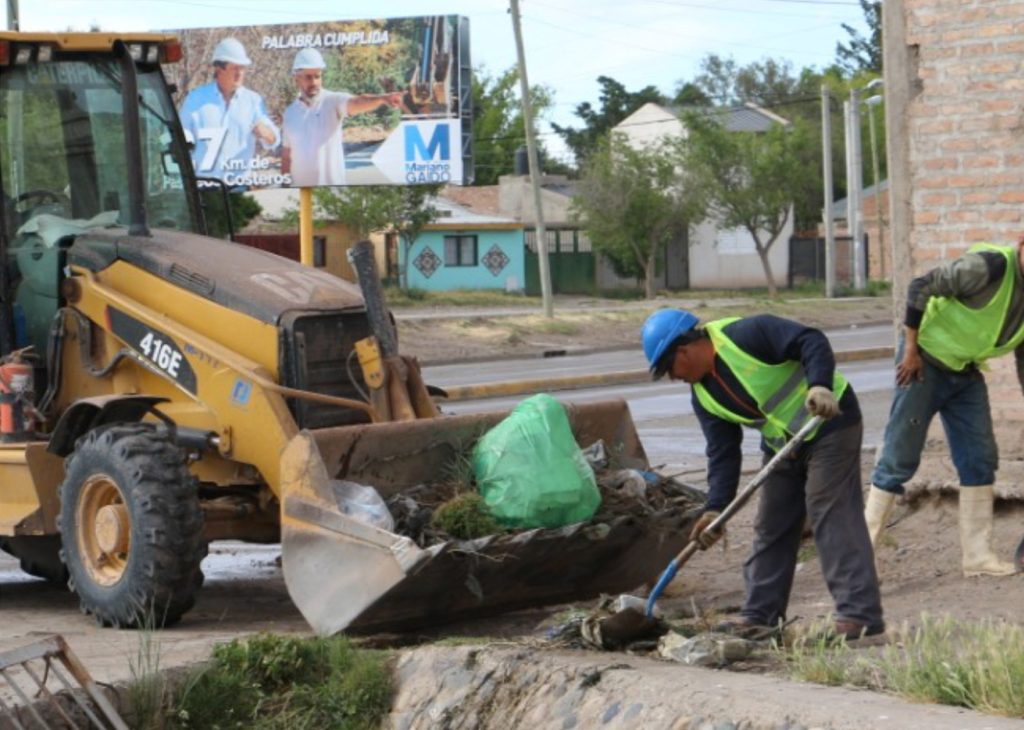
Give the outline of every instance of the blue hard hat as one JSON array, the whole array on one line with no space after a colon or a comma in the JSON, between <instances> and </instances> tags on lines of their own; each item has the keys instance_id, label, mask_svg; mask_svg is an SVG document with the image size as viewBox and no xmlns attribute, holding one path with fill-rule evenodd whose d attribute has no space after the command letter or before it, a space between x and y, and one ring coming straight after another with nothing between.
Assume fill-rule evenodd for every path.
<instances>
[{"instance_id":1,"label":"blue hard hat","mask_svg":"<svg viewBox=\"0 0 1024 730\"><path fill-rule=\"evenodd\" d=\"M691 313L684 310L674 309L663 309L655 312L648 317L643 326L641 334L642 346L652 374L656 371L661 360L669 348L676 339L692 330L698 323L698 318Z\"/></svg>"}]
</instances>

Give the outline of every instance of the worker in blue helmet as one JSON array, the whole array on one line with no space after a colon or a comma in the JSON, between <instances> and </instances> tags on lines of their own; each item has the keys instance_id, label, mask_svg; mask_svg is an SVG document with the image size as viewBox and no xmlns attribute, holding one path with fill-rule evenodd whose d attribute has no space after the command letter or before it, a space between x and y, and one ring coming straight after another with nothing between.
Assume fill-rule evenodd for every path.
<instances>
[{"instance_id":1,"label":"worker in blue helmet","mask_svg":"<svg viewBox=\"0 0 1024 730\"><path fill-rule=\"evenodd\" d=\"M752 553L744 564L746 598L739 620L727 622L719 628L748 636L768 635L784 622L805 520L810 520L824 578L835 604L834 635L852 639L885 631L872 547L863 515L860 466L863 426L858 402L851 386L836 369L834 355L826 336L817 329L771 315L721 319L702 325L691 312L664 308L647 318L640 336L652 376L684 381L691 386L693 408L705 435L708 464L708 501L690 536L705 550L722 535L705 530L735 496L741 474L743 426L759 430L765 462L796 433L813 414L826 420L808 435L793 457L779 464L762 485Z\"/></svg>"}]
</instances>

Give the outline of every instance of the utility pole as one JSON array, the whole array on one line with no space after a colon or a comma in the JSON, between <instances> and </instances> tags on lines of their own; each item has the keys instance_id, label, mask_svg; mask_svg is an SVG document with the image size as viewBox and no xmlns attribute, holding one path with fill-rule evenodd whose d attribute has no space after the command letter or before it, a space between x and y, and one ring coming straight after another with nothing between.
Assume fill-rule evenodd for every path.
<instances>
[{"instance_id":1,"label":"utility pole","mask_svg":"<svg viewBox=\"0 0 1024 730\"><path fill-rule=\"evenodd\" d=\"M862 163L860 147L861 142L859 120L860 111L859 90L853 87L850 91L850 100L844 103L846 122L847 196L847 217L849 230L852 237L854 285L855 291L862 292L865 288L865 269L863 239L863 225L861 213L862 185Z\"/></svg>"},{"instance_id":2,"label":"utility pole","mask_svg":"<svg viewBox=\"0 0 1024 730\"><path fill-rule=\"evenodd\" d=\"M7 29L10 31L16 31L20 30L19 25L19 19L18 0L7 0Z\"/></svg>"},{"instance_id":3,"label":"utility pole","mask_svg":"<svg viewBox=\"0 0 1024 730\"><path fill-rule=\"evenodd\" d=\"M824 193L824 209L823 213L825 229L825 293L827 298L835 298L835 245L833 211L832 153L831 114L831 96L827 84L821 84L822 122L823 171Z\"/></svg>"},{"instance_id":4,"label":"utility pole","mask_svg":"<svg viewBox=\"0 0 1024 730\"><path fill-rule=\"evenodd\" d=\"M519 0L510 0L510 9L516 45L521 93L521 99L535 211L535 236L538 256L544 316L553 317L553 307L550 272L546 234L543 219L539 161L537 152L529 92L529 88L520 23Z\"/></svg>"}]
</instances>

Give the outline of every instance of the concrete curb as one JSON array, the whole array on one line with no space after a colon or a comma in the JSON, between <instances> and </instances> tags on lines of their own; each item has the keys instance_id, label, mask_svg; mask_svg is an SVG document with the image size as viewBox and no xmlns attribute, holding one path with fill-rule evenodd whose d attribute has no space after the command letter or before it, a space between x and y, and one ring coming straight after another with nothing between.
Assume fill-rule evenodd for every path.
<instances>
[{"instance_id":1,"label":"concrete curb","mask_svg":"<svg viewBox=\"0 0 1024 730\"><path fill-rule=\"evenodd\" d=\"M503 397L587 388L631 384L650 381L650 375L646 369L587 374L575 376L530 379L524 380L461 386L453 386L445 388L448 395L447 402ZM862 361L894 356L894 347L876 347L835 352L838 363Z\"/></svg>"},{"instance_id":2,"label":"concrete curb","mask_svg":"<svg viewBox=\"0 0 1024 730\"><path fill-rule=\"evenodd\" d=\"M667 730L805 730L812 728L823 730L1007 730L1020 727L1020 719L988 715L958 707L916 703L882 693L796 682L779 676L691 667L663 660L626 654L495 646L427 647L400 652L396 661L396 691L387 725L396 730L432 730L437 727L493 729L524 726L534 730L663 728Z\"/></svg>"}]
</instances>

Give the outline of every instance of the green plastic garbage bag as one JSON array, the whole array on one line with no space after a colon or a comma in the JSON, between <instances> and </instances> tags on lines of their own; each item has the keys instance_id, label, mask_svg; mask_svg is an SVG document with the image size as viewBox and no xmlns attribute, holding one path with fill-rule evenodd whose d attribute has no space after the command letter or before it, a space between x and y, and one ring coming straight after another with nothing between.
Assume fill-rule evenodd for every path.
<instances>
[{"instance_id":1,"label":"green plastic garbage bag","mask_svg":"<svg viewBox=\"0 0 1024 730\"><path fill-rule=\"evenodd\" d=\"M491 513L498 522L507 528L554 528L590 519L598 509L601 499L592 470L575 441L564 406L547 394L539 394L523 401L502 421L484 435L473 449L472 462L479 491Z\"/></svg>"}]
</instances>

